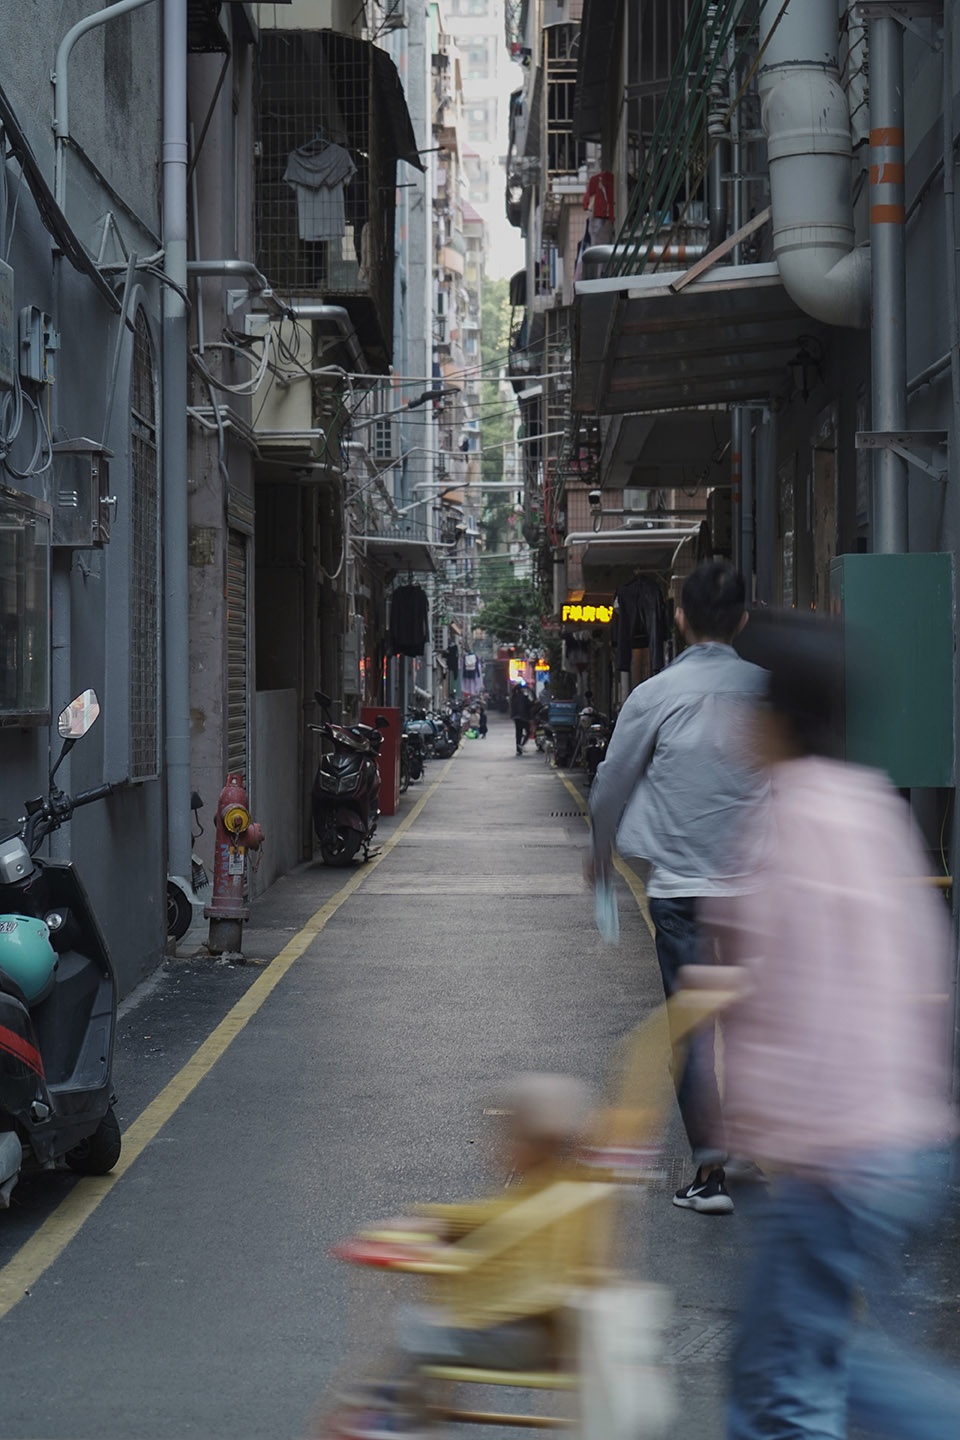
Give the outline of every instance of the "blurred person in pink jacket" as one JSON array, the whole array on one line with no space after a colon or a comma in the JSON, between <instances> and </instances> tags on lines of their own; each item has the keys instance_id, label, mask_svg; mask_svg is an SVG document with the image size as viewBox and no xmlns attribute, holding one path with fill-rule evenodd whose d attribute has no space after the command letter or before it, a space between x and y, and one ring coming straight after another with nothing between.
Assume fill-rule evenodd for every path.
<instances>
[{"instance_id":1,"label":"blurred person in pink jacket","mask_svg":"<svg viewBox=\"0 0 960 1440\"><path fill-rule=\"evenodd\" d=\"M755 1243L733 1359L727 1430L730 1440L793 1440L844 1436L848 1421L869 1434L924 1440L960 1438L960 1382L956 1375L884 1338L875 1321L890 1300L906 1242L937 1219L950 1195L951 1150L958 1126L950 1102L950 934L943 899L923 880L929 869L906 806L884 776L835 758L842 673L840 632L827 623L789 613L753 624L749 657L769 672L767 703L758 709L756 743L771 778L772 836L756 887L706 911L705 918L740 971L741 998L724 1019L726 1139L733 1152L754 1158L769 1175L769 1187L756 1187ZM855 1323L859 1296L868 1298L867 1324Z\"/></svg>"}]
</instances>

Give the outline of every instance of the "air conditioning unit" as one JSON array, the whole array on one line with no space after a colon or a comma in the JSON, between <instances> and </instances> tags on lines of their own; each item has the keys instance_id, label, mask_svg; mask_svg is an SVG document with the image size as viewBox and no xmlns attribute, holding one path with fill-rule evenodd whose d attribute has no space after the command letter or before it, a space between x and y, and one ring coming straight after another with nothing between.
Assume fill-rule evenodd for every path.
<instances>
[{"instance_id":1,"label":"air conditioning unit","mask_svg":"<svg viewBox=\"0 0 960 1440\"><path fill-rule=\"evenodd\" d=\"M312 323L302 321L294 326L287 325L284 332L284 348L291 354L282 356L275 370L269 369L254 401L254 426L262 445L280 444L289 446L289 437L295 435L304 436L317 428L313 407L313 386L308 374L314 362L314 340ZM280 323L269 316L256 313L245 317L246 333L253 336L263 336L266 344Z\"/></svg>"}]
</instances>

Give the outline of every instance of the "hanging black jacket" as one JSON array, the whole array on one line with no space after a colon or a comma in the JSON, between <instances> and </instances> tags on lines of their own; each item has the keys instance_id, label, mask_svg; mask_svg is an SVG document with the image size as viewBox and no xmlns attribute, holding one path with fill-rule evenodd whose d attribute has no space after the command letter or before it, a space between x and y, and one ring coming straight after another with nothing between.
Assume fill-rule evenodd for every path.
<instances>
[{"instance_id":1,"label":"hanging black jacket","mask_svg":"<svg viewBox=\"0 0 960 1440\"><path fill-rule=\"evenodd\" d=\"M429 610L427 596L421 587L416 585L404 585L393 591L391 598L390 621L390 644L392 653L413 657L422 657L429 637Z\"/></svg>"},{"instance_id":2,"label":"hanging black jacket","mask_svg":"<svg viewBox=\"0 0 960 1440\"><path fill-rule=\"evenodd\" d=\"M651 672L656 673L664 668L664 648L669 624L666 604L659 584L652 576L640 575L617 591L618 621L617 643L618 665L621 672L630 672L635 636L643 631L649 644Z\"/></svg>"}]
</instances>

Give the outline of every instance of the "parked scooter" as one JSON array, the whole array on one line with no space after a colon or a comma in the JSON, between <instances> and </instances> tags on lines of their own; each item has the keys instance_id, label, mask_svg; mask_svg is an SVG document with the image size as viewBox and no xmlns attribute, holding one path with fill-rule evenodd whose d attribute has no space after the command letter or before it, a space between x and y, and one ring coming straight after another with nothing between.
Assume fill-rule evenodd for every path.
<instances>
[{"instance_id":1,"label":"parked scooter","mask_svg":"<svg viewBox=\"0 0 960 1440\"><path fill-rule=\"evenodd\" d=\"M590 710L588 722L584 737L583 758L588 777L588 783L592 783L599 765L604 759L612 732L612 727L609 719L598 711ZM588 715L588 711L583 711L581 717Z\"/></svg>"},{"instance_id":2,"label":"parked scooter","mask_svg":"<svg viewBox=\"0 0 960 1440\"><path fill-rule=\"evenodd\" d=\"M313 819L324 863L333 866L345 866L351 863L362 846L364 860L369 860L379 813L378 801L380 778L377 760L382 741L381 731L390 727L385 716L377 716L374 727L361 724L347 727L333 723L330 717L331 699L317 690L315 697L327 718L321 725L310 726L333 744L333 750L322 756L312 790Z\"/></svg>"},{"instance_id":3,"label":"parked scooter","mask_svg":"<svg viewBox=\"0 0 960 1440\"><path fill-rule=\"evenodd\" d=\"M185 936L193 921L195 904L198 912L206 901L206 892L211 884L204 863L194 851L191 856L191 879L189 887L181 878L168 877L166 893L167 905L167 938L179 941ZM191 808L197 828L196 834L191 830L191 838L194 843L204 831L198 813L204 804L198 792L192 791L191 796Z\"/></svg>"},{"instance_id":4,"label":"parked scooter","mask_svg":"<svg viewBox=\"0 0 960 1440\"><path fill-rule=\"evenodd\" d=\"M408 719L403 724L401 742L407 755L410 782L415 783L423 777L426 758L426 750L420 727L420 722Z\"/></svg>"},{"instance_id":5,"label":"parked scooter","mask_svg":"<svg viewBox=\"0 0 960 1440\"><path fill-rule=\"evenodd\" d=\"M55 774L66 754L97 720L100 709L95 691L87 690L62 711L57 725L64 744L49 777L48 797L29 800L22 820L0 822L0 1208L6 1208L22 1167L53 1169L61 1160L80 1174L107 1174L119 1159L121 1144L111 1080L117 993L114 971L93 909L73 865L39 858L36 852L48 835L70 820L76 808L108 796L116 787L107 783L71 797L55 786Z\"/></svg>"}]
</instances>

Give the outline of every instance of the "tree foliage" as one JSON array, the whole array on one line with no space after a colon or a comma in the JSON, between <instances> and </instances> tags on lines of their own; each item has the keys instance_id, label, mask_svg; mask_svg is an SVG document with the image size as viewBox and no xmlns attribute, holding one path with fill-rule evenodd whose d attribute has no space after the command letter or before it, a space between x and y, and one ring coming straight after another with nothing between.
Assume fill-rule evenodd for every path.
<instances>
[{"instance_id":1,"label":"tree foliage","mask_svg":"<svg viewBox=\"0 0 960 1440\"><path fill-rule=\"evenodd\" d=\"M510 579L501 582L497 589L489 596L475 620L476 627L504 645L513 645L528 652L538 651L543 645L540 597L535 586L527 581Z\"/></svg>"},{"instance_id":2,"label":"tree foliage","mask_svg":"<svg viewBox=\"0 0 960 1440\"><path fill-rule=\"evenodd\" d=\"M497 375L508 359L510 318L509 281L503 278L484 280L481 319L481 351L484 375ZM502 398L494 384L484 384L483 452L481 478L486 483L503 481L506 444L513 437L516 418L516 405ZM491 555L505 550L513 535L513 497L506 493L486 492L481 521L485 551ZM509 561L488 561L484 566L483 582L486 592L492 592L511 575Z\"/></svg>"}]
</instances>

